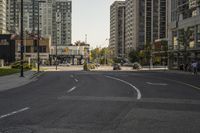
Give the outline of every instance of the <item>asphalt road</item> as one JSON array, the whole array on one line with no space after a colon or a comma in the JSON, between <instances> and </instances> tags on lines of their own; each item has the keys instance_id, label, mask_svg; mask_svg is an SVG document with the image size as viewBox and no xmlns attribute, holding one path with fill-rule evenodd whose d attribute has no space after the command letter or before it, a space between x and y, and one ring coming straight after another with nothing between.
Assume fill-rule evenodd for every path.
<instances>
[{"instance_id":1,"label":"asphalt road","mask_svg":"<svg viewBox=\"0 0 200 133\"><path fill-rule=\"evenodd\" d=\"M85 72L47 72L36 81L24 86L1 92L0 93L0 133L200 133L200 76L196 76L180 74L176 74L165 72Z\"/></svg>"}]
</instances>

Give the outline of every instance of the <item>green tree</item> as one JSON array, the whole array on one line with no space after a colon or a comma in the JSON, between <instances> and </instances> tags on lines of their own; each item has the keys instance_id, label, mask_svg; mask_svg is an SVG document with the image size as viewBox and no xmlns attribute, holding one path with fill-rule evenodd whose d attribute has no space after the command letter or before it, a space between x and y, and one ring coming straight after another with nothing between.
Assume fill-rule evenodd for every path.
<instances>
[{"instance_id":1,"label":"green tree","mask_svg":"<svg viewBox=\"0 0 200 133\"><path fill-rule=\"evenodd\" d=\"M94 62L102 64L112 64L113 62L113 60L111 54L111 50L109 48L105 47L106 48L96 48L92 50L91 51L91 61Z\"/></svg>"},{"instance_id":2,"label":"green tree","mask_svg":"<svg viewBox=\"0 0 200 133\"><path fill-rule=\"evenodd\" d=\"M167 64L168 58L168 42L166 40L162 40L161 43L161 51L163 51L164 59L165 64Z\"/></svg>"},{"instance_id":3,"label":"green tree","mask_svg":"<svg viewBox=\"0 0 200 133\"><path fill-rule=\"evenodd\" d=\"M194 39L193 36L193 29L192 31L191 27L189 27L185 30L186 29L179 30L179 36L178 40L179 44L179 50L181 50L183 46L183 53L184 59L184 63L187 63L188 61L188 49L190 41Z\"/></svg>"},{"instance_id":4,"label":"green tree","mask_svg":"<svg viewBox=\"0 0 200 133\"><path fill-rule=\"evenodd\" d=\"M86 43L79 40L80 41L76 41L75 44L74 42L75 46L83 46L88 45Z\"/></svg>"},{"instance_id":5,"label":"green tree","mask_svg":"<svg viewBox=\"0 0 200 133\"><path fill-rule=\"evenodd\" d=\"M91 61L94 62L99 62L100 56L100 48L96 48L92 50L91 51Z\"/></svg>"},{"instance_id":6,"label":"green tree","mask_svg":"<svg viewBox=\"0 0 200 133\"><path fill-rule=\"evenodd\" d=\"M132 63L137 62L139 62L139 52L135 50L132 50L129 54L129 59Z\"/></svg>"},{"instance_id":7,"label":"green tree","mask_svg":"<svg viewBox=\"0 0 200 133\"><path fill-rule=\"evenodd\" d=\"M152 53L151 55L152 49L152 45L148 42L147 42L144 47L144 51L145 61L147 64L149 63L151 67L151 63Z\"/></svg>"},{"instance_id":8,"label":"green tree","mask_svg":"<svg viewBox=\"0 0 200 133\"><path fill-rule=\"evenodd\" d=\"M145 58L145 54L144 50L140 50L138 55L139 57L139 63L143 65L145 64L144 60Z\"/></svg>"}]
</instances>

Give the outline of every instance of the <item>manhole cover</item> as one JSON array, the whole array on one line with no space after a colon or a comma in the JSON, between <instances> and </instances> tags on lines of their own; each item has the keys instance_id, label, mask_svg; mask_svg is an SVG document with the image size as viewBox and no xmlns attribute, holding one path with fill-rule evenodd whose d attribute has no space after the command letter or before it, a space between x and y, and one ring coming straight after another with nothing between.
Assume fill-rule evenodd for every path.
<instances>
[{"instance_id":1,"label":"manhole cover","mask_svg":"<svg viewBox=\"0 0 200 133\"><path fill-rule=\"evenodd\" d=\"M8 128L6 129L0 130L0 133L32 133L34 132L30 129L26 128Z\"/></svg>"}]
</instances>

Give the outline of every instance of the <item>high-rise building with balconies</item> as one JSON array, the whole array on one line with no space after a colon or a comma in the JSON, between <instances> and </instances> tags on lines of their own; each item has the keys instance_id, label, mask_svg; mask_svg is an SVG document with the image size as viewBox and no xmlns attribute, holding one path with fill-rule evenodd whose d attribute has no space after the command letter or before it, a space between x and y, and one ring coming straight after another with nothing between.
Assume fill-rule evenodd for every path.
<instances>
[{"instance_id":1,"label":"high-rise building with balconies","mask_svg":"<svg viewBox=\"0 0 200 133\"><path fill-rule=\"evenodd\" d=\"M144 43L144 13L145 15L144 8L144 0L126 0L126 7L125 5L126 10L125 15L126 13L125 22L125 52L127 57L130 52L134 49L139 49L143 47Z\"/></svg>"},{"instance_id":2,"label":"high-rise building with balconies","mask_svg":"<svg viewBox=\"0 0 200 133\"><path fill-rule=\"evenodd\" d=\"M37 31L38 17L38 0L25 0L27 1L23 1L23 5L24 17L23 16L24 22L24 31L35 32ZM20 26L21 12L21 1L19 0L7 0L7 28L8 32L12 33L16 33L19 34Z\"/></svg>"},{"instance_id":3,"label":"high-rise building with balconies","mask_svg":"<svg viewBox=\"0 0 200 133\"><path fill-rule=\"evenodd\" d=\"M6 32L6 0L0 0L0 34L5 34Z\"/></svg>"},{"instance_id":4,"label":"high-rise building with balconies","mask_svg":"<svg viewBox=\"0 0 200 133\"><path fill-rule=\"evenodd\" d=\"M109 46L113 54L113 57L124 57L125 53L125 21L125 1L116 1L111 5L110 10L110 39Z\"/></svg>"},{"instance_id":5,"label":"high-rise building with balconies","mask_svg":"<svg viewBox=\"0 0 200 133\"><path fill-rule=\"evenodd\" d=\"M167 37L167 0L145 0L145 33L144 40L145 44L154 44L155 40L160 39L168 38Z\"/></svg>"},{"instance_id":6,"label":"high-rise building with balconies","mask_svg":"<svg viewBox=\"0 0 200 133\"><path fill-rule=\"evenodd\" d=\"M186 64L191 62L194 60L199 60L200 58L200 5L199 0L170 0L168 1L169 9L169 13L168 11L169 17L168 21L169 25L168 35L169 45L170 57L171 57L169 62L171 67L172 66L178 66L181 64Z\"/></svg>"},{"instance_id":7,"label":"high-rise building with balconies","mask_svg":"<svg viewBox=\"0 0 200 133\"><path fill-rule=\"evenodd\" d=\"M70 0L56 0L53 2L52 15L52 44L54 47L57 43L58 46L67 46L71 45L71 34L72 16L72 1Z\"/></svg>"},{"instance_id":8,"label":"high-rise building with balconies","mask_svg":"<svg viewBox=\"0 0 200 133\"><path fill-rule=\"evenodd\" d=\"M40 31L42 32L40 32L42 37L47 37L52 36L52 20L53 22L52 18L53 12L52 14L53 8L53 0L46 0L45 3L40 3L40 9L39 7L40 16L39 21L40 19Z\"/></svg>"}]
</instances>

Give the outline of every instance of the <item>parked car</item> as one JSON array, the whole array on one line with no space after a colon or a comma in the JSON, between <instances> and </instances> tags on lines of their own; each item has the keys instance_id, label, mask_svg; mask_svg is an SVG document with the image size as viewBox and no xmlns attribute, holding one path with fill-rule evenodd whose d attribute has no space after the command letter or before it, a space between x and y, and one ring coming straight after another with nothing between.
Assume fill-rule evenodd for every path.
<instances>
[{"instance_id":1,"label":"parked car","mask_svg":"<svg viewBox=\"0 0 200 133\"><path fill-rule=\"evenodd\" d=\"M114 64L113 66L113 70L121 70L121 65L119 64Z\"/></svg>"}]
</instances>

